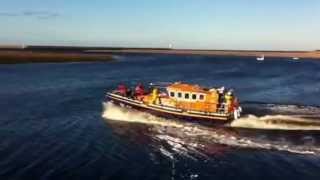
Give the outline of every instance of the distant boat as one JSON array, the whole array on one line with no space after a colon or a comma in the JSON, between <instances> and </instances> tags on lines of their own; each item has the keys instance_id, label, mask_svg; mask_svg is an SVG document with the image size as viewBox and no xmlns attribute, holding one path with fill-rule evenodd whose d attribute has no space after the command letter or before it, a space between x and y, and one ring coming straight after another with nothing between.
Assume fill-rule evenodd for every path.
<instances>
[{"instance_id":1,"label":"distant boat","mask_svg":"<svg viewBox=\"0 0 320 180\"><path fill-rule=\"evenodd\" d=\"M299 60L301 58L297 57L294 57L291 59L295 60Z\"/></svg>"},{"instance_id":2,"label":"distant boat","mask_svg":"<svg viewBox=\"0 0 320 180\"><path fill-rule=\"evenodd\" d=\"M263 55L260 57L255 58L259 61L264 61L265 57L264 59L264 55Z\"/></svg>"}]
</instances>

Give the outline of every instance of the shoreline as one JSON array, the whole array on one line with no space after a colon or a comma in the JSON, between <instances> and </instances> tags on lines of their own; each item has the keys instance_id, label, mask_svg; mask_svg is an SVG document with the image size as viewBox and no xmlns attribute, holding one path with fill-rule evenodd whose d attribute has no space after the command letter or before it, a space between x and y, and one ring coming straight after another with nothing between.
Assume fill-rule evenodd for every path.
<instances>
[{"instance_id":1,"label":"shoreline","mask_svg":"<svg viewBox=\"0 0 320 180\"><path fill-rule=\"evenodd\" d=\"M126 54L153 54L176 55L192 55L215 56L251 57L255 58L263 55L267 58L282 58L291 59L295 58L300 59L309 59L320 60L320 51L267 51L245 50L218 50L184 49L155 48L137 48L115 47L94 47L60 46L0 46L0 64L36 63L42 63L53 62L57 63L72 62L105 62L114 60L113 55Z\"/></svg>"},{"instance_id":2,"label":"shoreline","mask_svg":"<svg viewBox=\"0 0 320 180\"><path fill-rule=\"evenodd\" d=\"M105 54L98 53L76 52L77 51L69 52L46 51L41 51L19 50L15 50L11 49L5 50L1 49L3 50L0 50L0 64L11 64L34 63L50 63L48 62L56 63L79 62L105 62L112 61L113 59L112 55L104 53Z\"/></svg>"},{"instance_id":3,"label":"shoreline","mask_svg":"<svg viewBox=\"0 0 320 180\"><path fill-rule=\"evenodd\" d=\"M223 56L246 57L259 57L263 54L266 58L270 57L275 58L297 58L304 59L302 58L311 59L319 59L320 61L320 51L268 51L234 50L200 50L178 49L162 50L144 49L124 49L120 50L89 50L85 52L100 53L104 53L119 54L123 53L130 54L161 54L184 55L195 55L218 56Z\"/></svg>"}]
</instances>

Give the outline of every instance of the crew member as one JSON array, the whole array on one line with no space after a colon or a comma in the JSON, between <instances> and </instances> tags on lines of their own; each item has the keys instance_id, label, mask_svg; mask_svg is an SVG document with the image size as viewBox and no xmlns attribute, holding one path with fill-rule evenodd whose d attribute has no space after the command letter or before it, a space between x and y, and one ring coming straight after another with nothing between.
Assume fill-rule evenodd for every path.
<instances>
[{"instance_id":1,"label":"crew member","mask_svg":"<svg viewBox=\"0 0 320 180\"><path fill-rule=\"evenodd\" d=\"M225 112L228 113L232 111L233 98L233 94L232 91L228 91L225 95L225 97L224 95L226 105L225 108Z\"/></svg>"},{"instance_id":2,"label":"crew member","mask_svg":"<svg viewBox=\"0 0 320 180\"><path fill-rule=\"evenodd\" d=\"M127 96L127 94L128 90L126 86L122 84L121 83L118 87L118 90L119 94L123 96Z\"/></svg>"},{"instance_id":3,"label":"crew member","mask_svg":"<svg viewBox=\"0 0 320 180\"><path fill-rule=\"evenodd\" d=\"M135 91L135 95L138 96L144 95L145 91L143 85L140 83L136 86Z\"/></svg>"},{"instance_id":4,"label":"crew member","mask_svg":"<svg viewBox=\"0 0 320 180\"><path fill-rule=\"evenodd\" d=\"M152 104L159 104L160 103L159 96L159 92L157 88L153 88L152 93L151 105Z\"/></svg>"},{"instance_id":5,"label":"crew member","mask_svg":"<svg viewBox=\"0 0 320 180\"><path fill-rule=\"evenodd\" d=\"M239 102L238 98L235 97L233 100L233 104L232 102L233 106L233 110L237 109L239 106Z\"/></svg>"},{"instance_id":6,"label":"crew member","mask_svg":"<svg viewBox=\"0 0 320 180\"><path fill-rule=\"evenodd\" d=\"M224 86L222 87L217 89L218 93L218 101L219 111L223 111L224 107L224 101L225 87Z\"/></svg>"}]
</instances>

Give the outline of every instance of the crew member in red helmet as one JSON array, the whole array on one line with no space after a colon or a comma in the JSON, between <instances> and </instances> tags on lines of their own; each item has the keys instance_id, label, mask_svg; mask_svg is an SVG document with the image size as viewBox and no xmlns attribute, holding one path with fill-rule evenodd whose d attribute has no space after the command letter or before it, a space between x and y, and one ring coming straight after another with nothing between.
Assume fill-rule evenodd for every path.
<instances>
[{"instance_id":1,"label":"crew member in red helmet","mask_svg":"<svg viewBox=\"0 0 320 180\"><path fill-rule=\"evenodd\" d=\"M143 86L142 83L140 83L136 86L135 91L135 95L137 96L141 96L145 94L145 91Z\"/></svg>"},{"instance_id":2,"label":"crew member in red helmet","mask_svg":"<svg viewBox=\"0 0 320 180\"><path fill-rule=\"evenodd\" d=\"M127 94L128 90L126 86L122 84L121 83L118 87L118 90L119 94L123 96L127 96Z\"/></svg>"}]
</instances>

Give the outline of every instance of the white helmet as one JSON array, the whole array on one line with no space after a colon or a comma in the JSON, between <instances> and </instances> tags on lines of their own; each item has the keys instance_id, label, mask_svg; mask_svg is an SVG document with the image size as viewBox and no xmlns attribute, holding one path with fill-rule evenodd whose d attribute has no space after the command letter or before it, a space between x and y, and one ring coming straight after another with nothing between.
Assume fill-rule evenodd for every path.
<instances>
[{"instance_id":1,"label":"white helmet","mask_svg":"<svg viewBox=\"0 0 320 180\"><path fill-rule=\"evenodd\" d=\"M223 93L225 91L225 87L223 85L222 87L218 89L219 93Z\"/></svg>"}]
</instances>

